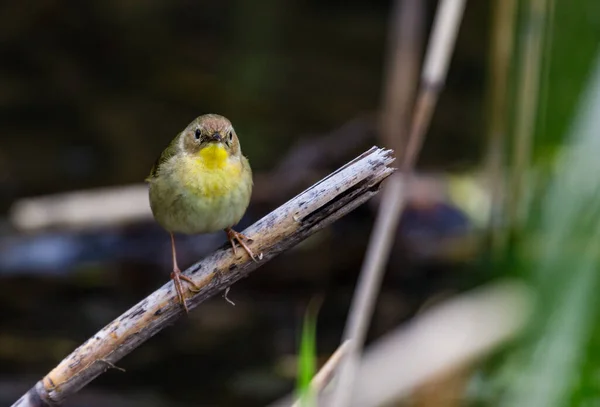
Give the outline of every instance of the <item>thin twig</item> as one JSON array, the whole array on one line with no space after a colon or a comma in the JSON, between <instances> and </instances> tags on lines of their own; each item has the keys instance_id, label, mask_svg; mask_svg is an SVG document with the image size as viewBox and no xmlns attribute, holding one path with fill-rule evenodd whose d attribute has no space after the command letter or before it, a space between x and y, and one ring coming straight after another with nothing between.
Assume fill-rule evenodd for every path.
<instances>
[{"instance_id":1,"label":"thin twig","mask_svg":"<svg viewBox=\"0 0 600 407\"><path fill-rule=\"evenodd\" d=\"M505 191L505 157L509 118L509 89L510 71L513 54L513 49L517 4L517 0L495 0L493 11L493 31L489 67L489 131L486 164L491 200L490 216L488 228L491 232L491 243L494 253L500 253L506 241L502 226L502 213Z\"/></svg>"},{"instance_id":2,"label":"thin twig","mask_svg":"<svg viewBox=\"0 0 600 407\"><path fill-rule=\"evenodd\" d=\"M521 50L518 82L517 87L518 92L515 113L516 117L513 152L512 169L510 184L510 199L507 203L508 209L508 223L511 228L520 227L526 217L526 207L524 199L526 195L528 180L526 176L531 160L532 146L538 110L539 94L539 89L541 82L542 55L544 50L544 42L545 24L548 17L548 0L530 0L528 4L526 24L524 28L523 43Z\"/></svg>"},{"instance_id":3,"label":"thin twig","mask_svg":"<svg viewBox=\"0 0 600 407\"><path fill-rule=\"evenodd\" d=\"M405 195L402 190L401 174L396 174L390 180L383 194L382 200L365 259L351 306L343 340L352 340L349 353L341 368L340 378L332 399L334 407L346 407L353 398L353 385L362 349L382 280L384 269L388 259L399 217L405 202ZM403 173L410 177L419 153L441 90L445 80L452 52L464 10L466 0L443 0L438 9L425 61L419 94L409 133L408 142L402 164Z\"/></svg>"},{"instance_id":4,"label":"thin twig","mask_svg":"<svg viewBox=\"0 0 600 407\"><path fill-rule=\"evenodd\" d=\"M341 407L346 406L351 397L351 389L370 320L383 276L383 272L389 256L389 252L393 243L397 223L404 203L403 194L404 183L400 174L395 174L390 179L383 192L379 210L367 250L366 256L351 306L344 336L344 340L349 340L353 342L350 348L349 354L342 365L339 382L335 390L335 406Z\"/></svg>"},{"instance_id":5,"label":"thin twig","mask_svg":"<svg viewBox=\"0 0 600 407\"><path fill-rule=\"evenodd\" d=\"M122 372L126 372L127 371L123 368L117 366L111 362L108 361L104 359L100 359L101 362L105 363L108 367Z\"/></svg>"},{"instance_id":6,"label":"thin twig","mask_svg":"<svg viewBox=\"0 0 600 407\"><path fill-rule=\"evenodd\" d=\"M385 146L394 150L399 154L405 150L406 146L405 134L407 133L419 76L425 20L425 3L421 0L403 0L395 2L390 17L386 66L386 73L382 91L383 95L380 122L380 135Z\"/></svg>"},{"instance_id":7,"label":"thin twig","mask_svg":"<svg viewBox=\"0 0 600 407\"><path fill-rule=\"evenodd\" d=\"M374 147L303 192L245 230L244 234L253 239L252 248L255 252L264 252L264 257L258 262L254 262L241 250L235 256L227 245L187 269L185 273L201 290L196 293L188 292L188 305L191 310L205 300L222 291L278 254L332 223L366 201L378 192L379 184L394 171L390 166L394 159L392 151ZM182 307L178 304L172 282L168 282L163 286L102 329L66 358L13 405L21 407L53 406L58 405L106 370L108 363L114 364L141 344L185 314Z\"/></svg>"},{"instance_id":8,"label":"thin twig","mask_svg":"<svg viewBox=\"0 0 600 407\"><path fill-rule=\"evenodd\" d=\"M341 344L313 378L310 384L310 391L317 397L323 390L331 380L335 371L349 348L350 342L346 341ZM298 400L293 403L291 407L300 407L302 401Z\"/></svg>"}]
</instances>

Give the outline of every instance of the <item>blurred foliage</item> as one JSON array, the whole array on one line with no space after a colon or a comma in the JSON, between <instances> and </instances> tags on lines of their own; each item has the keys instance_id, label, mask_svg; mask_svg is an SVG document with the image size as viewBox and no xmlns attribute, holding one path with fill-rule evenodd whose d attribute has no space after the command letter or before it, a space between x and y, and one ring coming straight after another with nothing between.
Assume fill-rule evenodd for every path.
<instances>
[{"instance_id":1,"label":"blurred foliage","mask_svg":"<svg viewBox=\"0 0 600 407\"><path fill-rule=\"evenodd\" d=\"M534 146L536 155L540 160L545 160L544 152L555 151L557 147L563 144L566 135L576 113L590 76L597 53L600 48L600 3L594 0L554 0L553 21L549 28L546 40L550 43L546 46L545 59L545 69L542 87L540 113L536 137L536 142Z\"/></svg>"},{"instance_id":2,"label":"blurred foliage","mask_svg":"<svg viewBox=\"0 0 600 407\"><path fill-rule=\"evenodd\" d=\"M597 118L600 107L600 47L600 6L598 2L585 0L551 0L543 16L546 21L544 59L543 69L538 78L542 83L537 127L534 141L532 166L525 175L529 193L527 227L516 235L505 261L499 265L500 272L515 273L528 280L537 292L537 311L525 336L507 351L492 359L492 391L484 385L478 393L481 397L475 405L546 407L596 405L600 391L598 376L600 365L600 319L598 295L600 288L599 252L600 242L600 183L596 174L600 171L596 152L600 151L600 122ZM543 22L526 13L530 1L520 1L521 9L517 42L521 42L530 30L539 28Z\"/></svg>"}]
</instances>

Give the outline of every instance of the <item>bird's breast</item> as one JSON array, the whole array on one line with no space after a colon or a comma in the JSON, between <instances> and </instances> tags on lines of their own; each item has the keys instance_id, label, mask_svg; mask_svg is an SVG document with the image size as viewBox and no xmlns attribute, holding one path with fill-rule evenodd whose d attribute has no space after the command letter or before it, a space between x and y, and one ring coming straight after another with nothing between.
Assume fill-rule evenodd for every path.
<instances>
[{"instance_id":1,"label":"bird's breast","mask_svg":"<svg viewBox=\"0 0 600 407\"><path fill-rule=\"evenodd\" d=\"M216 146L209 146L200 151L195 157L187 157L184 161L183 166L180 170L185 174L179 179L183 179L185 188L192 194L205 199L218 199L240 188L240 184L243 180L242 167L240 160L234 157L230 157L222 146L214 145Z\"/></svg>"},{"instance_id":2,"label":"bird's breast","mask_svg":"<svg viewBox=\"0 0 600 407\"><path fill-rule=\"evenodd\" d=\"M166 164L158 175L150 184L150 204L156 220L168 231L187 233L208 233L232 226L240 220L249 204L252 187L251 170L243 157L229 157L216 166L212 161L203 159L197 155L180 155Z\"/></svg>"}]
</instances>

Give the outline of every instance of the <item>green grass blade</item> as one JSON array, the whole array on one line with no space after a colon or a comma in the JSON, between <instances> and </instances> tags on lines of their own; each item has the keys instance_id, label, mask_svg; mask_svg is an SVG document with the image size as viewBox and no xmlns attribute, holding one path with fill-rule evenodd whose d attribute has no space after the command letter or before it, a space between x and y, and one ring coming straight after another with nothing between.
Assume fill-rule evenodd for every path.
<instances>
[{"instance_id":1,"label":"green grass blade","mask_svg":"<svg viewBox=\"0 0 600 407\"><path fill-rule=\"evenodd\" d=\"M317 307L311 304L308 308L305 314L303 324L299 355L297 382L296 391L301 401L302 407L311 407L316 405L315 400L315 396L311 390L310 383L316 373L316 337Z\"/></svg>"}]
</instances>

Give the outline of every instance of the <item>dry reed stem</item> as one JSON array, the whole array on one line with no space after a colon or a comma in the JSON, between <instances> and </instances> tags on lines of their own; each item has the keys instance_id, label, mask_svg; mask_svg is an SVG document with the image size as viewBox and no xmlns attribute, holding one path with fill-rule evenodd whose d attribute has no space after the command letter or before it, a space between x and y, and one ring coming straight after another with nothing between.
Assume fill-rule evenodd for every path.
<instances>
[{"instance_id":1,"label":"dry reed stem","mask_svg":"<svg viewBox=\"0 0 600 407\"><path fill-rule=\"evenodd\" d=\"M406 201L406 196L403 187L410 188L410 179L432 117L440 92L443 87L465 7L466 0L442 0L438 7L421 77L421 82L414 112L410 126L406 148L401 165L401 170L407 178L402 184L401 174L397 174L391 179L384 192L374 230L373 230L359 279L358 285L353 298L343 339L352 341L348 355L341 366L339 380L332 401L332 407L347 407L353 398L354 382L357 372L364 342L380 287L384 271L393 242L394 234L400 215Z\"/></svg>"},{"instance_id":2,"label":"dry reed stem","mask_svg":"<svg viewBox=\"0 0 600 407\"><path fill-rule=\"evenodd\" d=\"M332 223L360 205L376 194L382 181L395 171L390 166L394 159L392 151L374 147L364 153L275 210L245 230L244 234L253 239L251 247L255 253L263 253L262 259L255 263L240 249L235 257L229 246L224 246L186 270L184 274L193 280L200 289L197 293L188 292L188 305L191 310L203 301L224 290L278 254ZM74 351L15 403L12 407L32 407L58 405L108 369L141 344L185 314L182 307L177 302L172 282L168 282L102 329Z\"/></svg>"},{"instance_id":3,"label":"dry reed stem","mask_svg":"<svg viewBox=\"0 0 600 407\"><path fill-rule=\"evenodd\" d=\"M312 379L310 385L310 389L317 397L322 392L332 379L335 371L348 350L350 342L346 341L341 344ZM301 401L299 399L290 406L292 407L301 407ZM285 403L286 407L289 403Z\"/></svg>"}]
</instances>

